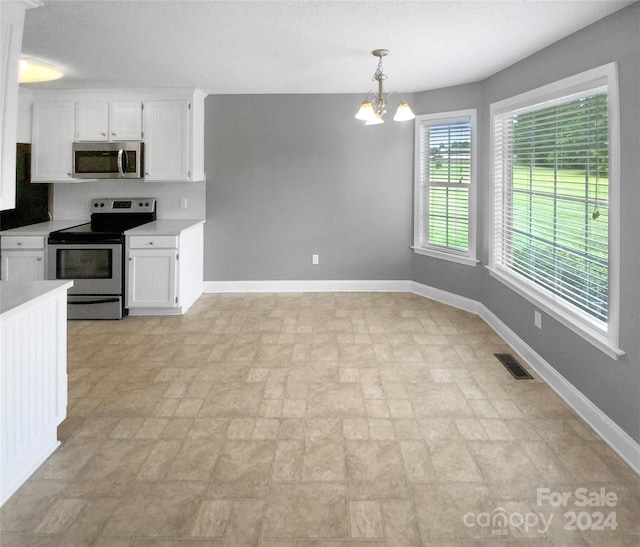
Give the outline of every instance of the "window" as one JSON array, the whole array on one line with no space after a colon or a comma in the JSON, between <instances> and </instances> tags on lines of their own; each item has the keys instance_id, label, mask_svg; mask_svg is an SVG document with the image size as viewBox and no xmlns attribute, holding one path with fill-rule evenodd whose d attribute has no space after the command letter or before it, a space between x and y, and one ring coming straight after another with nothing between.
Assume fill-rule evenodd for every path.
<instances>
[{"instance_id":1,"label":"window","mask_svg":"<svg viewBox=\"0 0 640 547\"><path fill-rule=\"evenodd\" d=\"M615 65L608 65L523 95L494 104L491 109L493 157L493 225L490 267L493 274L553 316L614 357L621 353L617 348L617 253L618 213L614 198L617 194L617 101Z\"/></svg>"},{"instance_id":2,"label":"window","mask_svg":"<svg viewBox=\"0 0 640 547\"><path fill-rule=\"evenodd\" d=\"M460 111L425 115L416 117L415 131L416 155L415 177L414 252L450 260L464 264L475 265L475 123L476 115L475 110Z\"/></svg>"}]
</instances>

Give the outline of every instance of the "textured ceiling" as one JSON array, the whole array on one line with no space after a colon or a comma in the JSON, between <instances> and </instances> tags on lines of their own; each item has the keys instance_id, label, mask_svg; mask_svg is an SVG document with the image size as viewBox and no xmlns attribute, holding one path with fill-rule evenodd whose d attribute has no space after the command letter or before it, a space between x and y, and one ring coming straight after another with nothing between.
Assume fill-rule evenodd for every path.
<instances>
[{"instance_id":1,"label":"textured ceiling","mask_svg":"<svg viewBox=\"0 0 640 547\"><path fill-rule=\"evenodd\" d=\"M361 93L375 86L371 80L377 61L369 51L385 47L391 52L384 62L388 90L412 92L478 81L617 10L634 2L613 0L403 1L200 1L190 0L162 1L42 0L43 6L27 11L22 54L63 66L66 76L57 82L27 85L32 89L92 87L197 87L214 94L260 93Z\"/></svg>"}]
</instances>

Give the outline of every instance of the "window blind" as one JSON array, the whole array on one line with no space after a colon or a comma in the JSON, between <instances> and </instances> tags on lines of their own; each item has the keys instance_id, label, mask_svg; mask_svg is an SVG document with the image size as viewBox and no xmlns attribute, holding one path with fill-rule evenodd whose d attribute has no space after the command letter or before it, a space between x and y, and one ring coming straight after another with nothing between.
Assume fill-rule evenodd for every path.
<instances>
[{"instance_id":1,"label":"window blind","mask_svg":"<svg viewBox=\"0 0 640 547\"><path fill-rule=\"evenodd\" d=\"M444 120L424 120L420 122L418 151L419 179L419 246L463 253L469 251L469 227L471 171L471 121L469 116L463 118Z\"/></svg>"},{"instance_id":2,"label":"window blind","mask_svg":"<svg viewBox=\"0 0 640 547\"><path fill-rule=\"evenodd\" d=\"M608 262L609 188L608 95L606 85L553 101L499 114L494 117L494 209L493 264L506 268L527 283L550 293L554 299L595 321L606 325L608 317Z\"/></svg>"}]
</instances>

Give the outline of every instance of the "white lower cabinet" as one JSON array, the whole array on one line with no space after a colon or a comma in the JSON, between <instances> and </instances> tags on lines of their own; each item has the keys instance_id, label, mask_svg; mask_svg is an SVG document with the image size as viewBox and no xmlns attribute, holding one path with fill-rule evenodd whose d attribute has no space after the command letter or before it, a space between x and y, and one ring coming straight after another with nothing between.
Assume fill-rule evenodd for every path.
<instances>
[{"instance_id":1,"label":"white lower cabinet","mask_svg":"<svg viewBox=\"0 0 640 547\"><path fill-rule=\"evenodd\" d=\"M133 248L129 250L128 263L128 283L127 304L129 308L144 307L158 307L171 308L178 306L177 285L178 249L166 249L154 248L153 250Z\"/></svg>"},{"instance_id":2,"label":"white lower cabinet","mask_svg":"<svg viewBox=\"0 0 640 547\"><path fill-rule=\"evenodd\" d=\"M3 281L32 281L45 280L46 270L46 255L44 237L38 236L26 236L22 237L8 236L3 236L1 244L1 277Z\"/></svg>"},{"instance_id":3,"label":"white lower cabinet","mask_svg":"<svg viewBox=\"0 0 640 547\"><path fill-rule=\"evenodd\" d=\"M126 235L127 258L126 263L126 300L129 315L180 315L186 312L202 293L203 261L203 223L190 223L186 229L178 230L173 234ZM142 227L131 230L135 233L146 230Z\"/></svg>"}]
</instances>

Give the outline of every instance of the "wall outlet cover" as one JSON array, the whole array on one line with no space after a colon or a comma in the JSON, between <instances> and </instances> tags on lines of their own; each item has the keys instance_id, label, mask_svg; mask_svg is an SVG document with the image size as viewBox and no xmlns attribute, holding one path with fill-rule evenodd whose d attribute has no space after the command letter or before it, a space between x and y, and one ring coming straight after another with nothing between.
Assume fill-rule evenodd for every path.
<instances>
[{"instance_id":1,"label":"wall outlet cover","mask_svg":"<svg viewBox=\"0 0 640 547\"><path fill-rule=\"evenodd\" d=\"M537 328L542 329L542 319L541 314L539 311L535 310L534 313L534 323Z\"/></svg>"}]
</instances>

